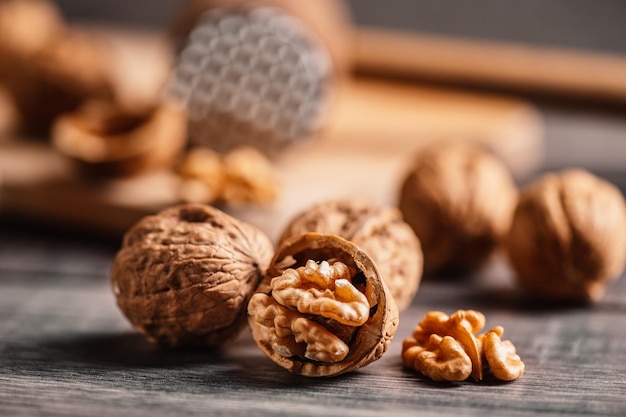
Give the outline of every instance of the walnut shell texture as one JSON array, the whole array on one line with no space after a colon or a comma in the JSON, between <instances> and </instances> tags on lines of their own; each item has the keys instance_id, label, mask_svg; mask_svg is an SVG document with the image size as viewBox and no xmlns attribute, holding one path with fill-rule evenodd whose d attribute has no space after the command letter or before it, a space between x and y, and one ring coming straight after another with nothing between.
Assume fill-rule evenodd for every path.
<instances>
[{"instance_id":1,"label":"walnut shell texture","mask_svg":"<svg viewBox=\"0 0 626 417\"><path fill-rule=\"evenodd\" d=\"M399 206L407 223L411 225L420 240L424 254L424 270L426 274L437 274L446 271L472 271L482 266L492 255L509 228L517 197L517 189L510 172L501 160L479 145L468 142L444 141L428 146L418 153L401 186Z\"/></svg>"},{"instance_id":2,"label":"walnut shell texture","mask_svg":"<svg viewBox=\"0 0 626 417\"><path fill-rule=\"evenodd\" d=\"M511 229L506 241L506 247L509 258L517 274L519 284L530 294L548 299L579 302L593 302L603 297L607 283L618 278L623 271L626 260L626 204L620 190L612 184L584 170L572 169L556 173L546 174L523 189L515 213Z\"/></svg>"},{"instance_id":3,"label":"walnut shell texture","mask_svg":"<svg viewBox=\"0 0 626 417\"><path fill-rule=\"evenodd\" d=\"M313 377L329 377L356 370L377 360L384 354L397 330L399 315L396 304L383 281L373 260L355 244L335 235L312 233L304 233L283 241L277 250L258 292L253 296L248 309L250 326L255 340L262 351L277 364L296 374ZM355 273L351 283L363 293L369 305L369 313L364 324L356 327L347 326L336 320L324 319L319 316L302 313L299 308L280 306L272 296L272 283L273 279L294 268L302 267L311 261L321 263L325 261L342 263ZM264 300L282 310L281 314L273 318L273 325L277 326L282 336L294 338L289 332L284 333L285 329L294 329L298 323L312 323L300 329L305 339L307 348L316 343L322 351L326 345L318 343L327 340L320 335L332 334L335 339L340 338L348 345L348 351L341 355L339 360L329 361L311 359L300 354L281 351L268 335L272 330L258 320L260 314L257 300ZM327 290L316 294L323 296L329 294ZM303 344L296 336L295 341ZM312 294L315 290L308 288Z\"/></svg>"},{"instance_id":4,"label":"walnut shell texture","mask_svg":"<svg viewBox=\"0 0 626 417\"><path fill-rule=\"evenodd\" d=\"M400 311L402 311L410 304L418 290L422 275L423 256L419 240L409 225L402 219L402 215L396 208L379 206L361 200L347 199L345 200L329 200L321 202L295 216L282 232L279 242L301 233L314 232L337 235L354 243L370 255L375 262Z\"/></svg>"},{"instance_id":5,"label":"walnut shell texture","mask_svg":"<svg viewBox=\"0 0 626 417\"><path fill-rule=\"evenodd\" d=\"M217 346L235 338L245 326L247 302L261 280L273 254L272 242L256 227L240 221L210 206L197 204L186 204L170 208L141 220L125 234L122 246L115 258L112 268L112 286L119 307L135 328L156 343L172 346Z\"/></svg>"}]
</instances>

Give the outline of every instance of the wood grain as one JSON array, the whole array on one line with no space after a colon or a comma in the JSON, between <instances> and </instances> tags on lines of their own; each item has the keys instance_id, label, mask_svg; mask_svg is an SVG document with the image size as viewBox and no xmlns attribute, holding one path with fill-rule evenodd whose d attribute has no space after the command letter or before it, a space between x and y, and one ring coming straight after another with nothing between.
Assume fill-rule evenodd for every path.
<instances>
[{"instance_id":1,"label":"wood grain","mask_svg":"<svg viewBox=\"0 0 626 417\"><path fill-rule=\"evenodd\" d=\"M0 410L3 415L74 416L164 416L169 415L288 416L436 416L449 415L480 416L487 415L514 416L559 415L622 416L626 406L626 333L622 322L626 311L626 278L613 285L604 301L593 307L538 306L524 300L511 291L509 272L501 262L474 279L425 281L410 308L401 314L400 327L387 353L379 361L350 374L327 380L293 376L263 355L247 332L222 350L171 351L158 349L133 332L116 307L109 285L107 269L115 248L71 240L37 239L37 235L3 234L0 238ZM488 374L482 382L435 383L402 368L400 358L401 342L428 310L436 309L450 313L460 308L475 308L487 314L487 326L502 325L526 364L526 372L517 382L500 383Z\"/></svg>"},{"instance_id":2,"label":"wood grain","mask_svg":"<svg viewBox=\"0 0 626 417\"><path fill-rule=\"evenodd\" d=\"M354 44L355 65L358 71L381 76L391 76L501 88L528 93L623 104L626 100L626 55L562 48L532 46L514 42L480 40L386 29L376 29L363 27L356 31Z\"/></svg>"}]
</instances>

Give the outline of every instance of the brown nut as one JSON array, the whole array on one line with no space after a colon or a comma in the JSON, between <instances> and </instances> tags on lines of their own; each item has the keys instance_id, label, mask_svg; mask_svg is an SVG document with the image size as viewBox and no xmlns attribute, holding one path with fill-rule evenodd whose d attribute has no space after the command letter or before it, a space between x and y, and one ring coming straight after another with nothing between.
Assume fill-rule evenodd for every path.
<instances>
[{"instance_id":1,"label":"brown nut","mask_svg":"<svg viewBox=\"0 0 626 417\"><path fill-rule=\"evenodd\" d=\"M180 194L182 199L187 202L193 202L212 203L217 202L232 205L242 205L251 203L268 204L275 201L279 193L279 182L276 170L271 161L255 148L247 146L239 146L222 155L212 149L204 147L197 147L190 150L185 156L180 166L179 171L182 180Z\"/></svg>"},{"instance_id":2,"label":"brown nut","mask_svg":"<svg viewBox=\"0 0 626 417\"><path fill-rule=\"evenodd\" d=\"M354 243L370 255L376 264L399 309L404 310L411 302L418 290L422 274L422 253L419 240L409 225L404 222L400 213L396 208L379 206L358 200L328 200L314 205L295 216L285 228L279 241L301 233L312 232L335 234Z\"/></svg>"},{"instance_id":3,"label":"brown nut","mask_svg":"<svg viewBox=\"0 0 626 417\"><path fill-rule=\"evenodd\" d=\"M52 141L56 149L76 161L86 174L111 177L120 176L127 176L171 165L186 143L186 120L184 111L172 105L162 103L154 109L132 111L121 108L112 102L97 100L89 100L75 112L64 115L57 119L53 126Z\"/></svg>"},{"instance_id":4,"label":"brown nut","mask_svg":"<svg viewBox=\"0 0 626 417\"><path fill-rule=\"evenodd\" d=\"M510 232L506 240L506 249L517 276L518 284L531 295L556 300L580 302L592 302L602 298L607 284L621 275L626 261L626 203L618 188L586 171L575 169L545 175L522 190Z\"/></svg>"},{"instance_id":5,"label":"brown nut","mask_svg":"<svg viewBox=\"0 0 626 417\"><path fill-rule=\"evenodd\" d=\"M16 59L26 59L42 49L54 38L60 36L64 29L64 22L54 2L42 0L2 0L0 4L0 76L12 65Z\"/></svg>"},{"instance_id":6,"label":"brown nut","mask_svg":"<svg viewBox=\"0 0 626 417\"><path fill-rule=\"evenodd\" d=\"M504 330L499 325L483 335L474 335L484 327L485 317L482 313L472 310L459 310L449 316L442 312L434 311L429 312L414 330L412 335L403 341L402 350L402 360L405 367L411 368L436 381L463 381L471 375L477 382L483 378L483 359L490 366L492 373L497 379L509 381L519 378L523 373L525 367L511 342L500 340Z\"/></svg>"},{"instance_id":7,"label":"brown nut","mask_svg":"<svg viewBox=\"0 0 626 417\"><path fill-rule=\"evenodd\" d=\"M387 349L396 331L398 323L398 310L372 259L354 244L336 235L305 233L283 241L272 261L258 293L251 298L248 308L249 322L254 339L263 352L276 363L293 373L306 376L332 376L355 370L379 359Z\"/></svg>"},{"instance_id":8,"label":"brown nut","mask_svg":"<svg viewBox=\"0 0 626 417\"><path fill-rule=\"evenodd\" d=\"M94 35L77 29L67 29L55 37L49 38L41 48L25 56L19 56L13 59L6 75L8 85L22 116L24 128L35 133L47 133L54 120L61 114L75 110L87 98L111 98L114 94L106 59L106 45Z\"/></svg>"},{"instance_id":9,"label":"brown nut","mask_svg":"<svg viewBox=\"0 0 626 417\"><path fill-rule=\"evenodd\" d=\"M401 187L399 206L407 223L411 225L421 242L424 255L424 268L426 274L435 274L447 270L461 270L470 271L483 265L494 251L509 228L516 200L517 190L509 169L495 156L470 142L438 142L419 152Z\"/></svg>"},{"instance_id":10,"label":"brown nut","mask_svg":"<svg viewBox=\"0 0 626 417\"><path fill-rule=\"evenodd\" d=\"M517 353L514 345L508 340L502 341L503 329L501 326L497 326L479 337L481 344L484 358L488 364L493 375L498 379L506 381L511 381L517 379L524 373L525 365Z\"/></svg>"},{"instance_id":11,"label":"brown nut","mask_svg":"<svg viewBox=\"0 0 626 417\"><path fill-rule=\"evenodd\" d=\"M473 368L471 360L460 343L450 336L446 336L442 337L436 334L431 334L427 342L419 345L416 340L412 338L403 340L402 357L404 366L414 369L435 381L462 381L467 379L471 374Z\"/></svg>"},{"instance_id":12,"label":"brown nut","mask_svg":"<svg viewBox=\"0 0 626 417\"><path fill-rule=\"evenodd\" d=\"M115 257L111 273L113 290L119 307L135 328L153 342L170 346L198 345L203 346L218 346L235 338L245 326L247 302L261 280L274 252L269 239L255 227L237 220L209 205L189 204L170 208L141 220L125 234L122 247Z\"/></svg>"}]
</instances>

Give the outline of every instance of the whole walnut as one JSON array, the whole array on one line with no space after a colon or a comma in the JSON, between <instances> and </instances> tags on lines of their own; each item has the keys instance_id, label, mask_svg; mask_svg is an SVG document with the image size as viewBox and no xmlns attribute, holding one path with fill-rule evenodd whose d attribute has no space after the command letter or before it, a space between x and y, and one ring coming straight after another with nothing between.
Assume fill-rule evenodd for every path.
<instances>
[{"instance_id":1,"label":"whole walnut","mask_svg":"<svg viewBox=\"0 0 626 417\"><path fill-rule=\"evenodd\" d=\"M106 43L89 32L78 29L67 29L61 37L53 39L41 50L23 62L16 62L15 71L11 85L16 102L24 117L26 128L34 132L47 131L55 119L60 115L74 110L87 99L92 98L112 99L114 93L105 52L107 47Z\"/></svg>"},{"instance_id":2,"label":"whole walnut","mask_svg":"<svg viewBox=\"0 0 626 417\"><path fill-rule=\"evenodd\" d=\"M240 221L210 206L197 204L186 204L173 207L142 219L125 234L122 246L115 258L112 268L112 287L119 307L135 328L153 342L174 347L187 345L217 346L235 338L246 325L248 300L261 280L273 255L272 242L256 227Z\"/></svg>"},{"instance_id":3,"label":"whole walnut","mask_svg":"<svg viewBox=\"0 0 626 417\"><path fill-rule=\"evenodd\" d=\"M604 294L607 283L619 277L623 271L626 260L626 203L618 188L606 181L584 170L573 169L545 175L523 189L515 213L511 229L506 240L506 249L512 265L516 272L519 284L530 294L544 298L564 301L587 302L599 300Z\"/></svg>"},{"instance_id":4,"label":"whole walnut","mask_svg":"<svg viewBox=\"0 0 626 417\"><path fill-rule=\"evenodd\" d=\"M401 213L396 208L380 206L361 200L349 199L333 199L318 203L296 215L285 228L279 240L281 242L295 235L308 232L334 234L352 242L368 253L375 262L385 283L389 289L400 311L405 309L411 302L418 290L422 275L423 256L419 240L409 225L403 221Z\"/></svg>"},{"instance_id":5,"label":"whole walnut","mask_svg":"<svg viewBox=\"0 0 626 417\"><path fill-rule=\"evenodd\" d=\"M488 260L509 228L517 196L517 189L510 171L500 159L479 145L468 142L437 142L419 152L401 186L399 204L405 220L414 230L421 242L424 255L424 271L428 274L436 274L445 271L471 271L480 267Z\"/></svg>"}]
</instances>

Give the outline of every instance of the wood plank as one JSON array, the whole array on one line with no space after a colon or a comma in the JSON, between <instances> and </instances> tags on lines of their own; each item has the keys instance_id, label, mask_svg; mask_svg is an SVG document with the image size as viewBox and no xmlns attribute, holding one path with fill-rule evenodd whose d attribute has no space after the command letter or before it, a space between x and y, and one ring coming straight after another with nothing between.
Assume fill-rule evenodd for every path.
<instances>
[{"instance_id":1,"label":"wood plank","mask_svg":"<svg viewBox=\"0 0 626 417\"><path fill-rule=\"evenodd\" d=\"M330 379L313 379L291 375L264 356L246 330L236 341L220 350L171 351L155 348L133 331L114 304L108 278L108 269L102 267L114 254L109 248L60 240L38 241L36 235L12 241L7 234L0 236L0 410L7 415L75 416L82 415L117 416L216 415L243 416L372 416L447 415L482 416L489 414L505 416L567 415L622 416L626 405L624 375L626 371L626 333L622 324L626 306L626 278L614 284L604 300L592 308L532 305L511 291L506 270L498 267L472 280L425 280L411 306L400 315L400 326L389 349L380 360L353 373ZM488 374L483 382L435 383L403 368L400 361L401 343L427 311L435 309L450 313L460 308L475 308L486 314L488 327L501 324L527 366L524 376L511 383L498 382ZM15 263L15 251L28 254Z\"/></svg>"},{"instance_id":2,"label":"wood plank","mask_svg":"<svg viewBox=\"0 0 626 417\"><path fill-rule=\"evenodd\" d=\"M354 51L355 65L358 71L379 76L399 76L421 80L433 80L487 87L503 88L519 92L615 103L626 103L626 56L615 53L605 53L563 48L531 46L513 42L481 40L387 29L378 29L363 27L355 31Z\"/></svg>"},{"instance_id":3,"label":"wood plank","mask_svg":"<svg viewBox=\"0 0 626 417\"><path fill-rule=\"evenodd\" d=\"M294 212L322 198L357 196L383 204L394 204L401 179L413 153L428 142L454 137L476 141L489 147L507 163L519 178L534 171L541 163L543 144L543 125L540 115L531 105L512 98L475 94L420 85L400 84L373 79L354 79L341 91L327 126L318 139L287 150L276 159L276 166L281 178L283 191L278 201L269 207L250 207L228 208L233 214L245 220L253 222L273 236ZM47 142L22 139L0 144L0 167L4 181L0 203L6 212L20 213L40 219L108 233L120 234L142 216L179 202L177 177L170 171L161 171L123 180L89 181L81 178L70 162L54 151Z\"/></svg>"}]
</instances>

